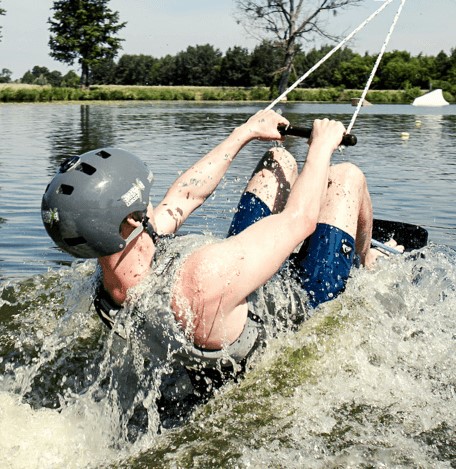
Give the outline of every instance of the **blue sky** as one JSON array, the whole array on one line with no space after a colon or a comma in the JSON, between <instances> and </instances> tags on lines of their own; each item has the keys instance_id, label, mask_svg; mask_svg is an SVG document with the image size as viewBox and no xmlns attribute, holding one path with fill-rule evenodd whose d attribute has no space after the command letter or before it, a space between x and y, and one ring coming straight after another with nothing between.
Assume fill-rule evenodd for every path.
<instances>
[{"instance_id":1,"label":"blue sky","mask_svg":"<svg viewBox=\"0 0 456 469\"><path fill-rule=\"evenodd\" d=\"M224 52L227 48L238 45L253 49L258 42L247 34L234 18L235 0L110 0L111 9L119 11L121 20L129 22L119 35L125 39L121 53L137 54L141 53L158 57L183 51L190 45L210 43ZM72 68L50 59L48 44L49 34L47 20L52 14L53 0L1 0L1 6L7 10L6 16L0 17L3 38L0 43L0 69L7 68L13 72L13 79L19 78L35 65L45 66L52 70L64 72ZM423 53L433 56L442 50L448 53L456 46L456 30L454 23L456 16L456 0L407 0L400 19L387 50L406 50L414 54ZM395 0L347 46L361 53L368 51L373 54L380 50L400 1ZM382 0L365 0L363 4L336 16L328 16L327 29L337 34L349 33L381 5ZM321 43L312 44L318 47Z\"/></svg>"}]
</instances>

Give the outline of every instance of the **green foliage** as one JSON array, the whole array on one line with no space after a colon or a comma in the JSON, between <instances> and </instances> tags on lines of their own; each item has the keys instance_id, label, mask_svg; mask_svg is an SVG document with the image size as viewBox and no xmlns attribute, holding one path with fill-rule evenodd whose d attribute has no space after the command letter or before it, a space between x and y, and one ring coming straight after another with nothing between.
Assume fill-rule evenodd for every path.
<instances>
[{"instance_id":1,"label":"green foliage","mask_svg":"<svg viewBox=\"0 0 456 469\"><path fill-rule=\"evenodd\" d=\"M90 73L90 80L92 84L103 85L114 84L128 86L202 86L259 88L253 93L259 94L259 99L271 99L277 96L278 79L279 75L273 73L281 62L280 51L272 43L264 41L250 53L247 49L240 47L232 47L223 55L216 49L209 45L189 47L174 56L168 55L158 58L142 54L138 55L122 55L117 63L111 58L101 59L93 64ZM441 88L451 96L455 96L456 76L456 53L453 49L450 54L440 52L436 57L419 55L415 57L404 51L395 51L385 54L371 86L371 90L386 89L400 90ZM312 88L319 89L324 88L362 90L368 80L376 59L376 55L361 55L346 48L335 53L299 85L307 89ZM70 83L56 72L51 72L45 67L36 66L22 77L21 83L38 84L51 84L55 86L77 86L73 78ZM318 62L331 50L330 45L319 48L298 52L295 61L295 68L291 76L293 82L305 73ZM217 93L206 93L207 99L219 99ZM288 97L292 100L299 96L299 91ZM246 99L241 92L237 97L230 99ZM269 88L270 92L262 89Z\"/></svg>"},{"instance_id":2,"label":"green foliage","mask_svg":"<svg viewBox=\"0 0 456 469\"><path fill-rule=\"evenodd\" d=\"M113 58L100 60L91 70L91 80L98 85L115 84L119 87L98 86L78 95L67 93L63 99L130 100L145 100L270 101L278 96L277 77L271 72L280 61L277 49L270 42L263 42L250 53L242 47L230 48L224 56L210 45L190 47L174 56L168 55L159 59L145 55L123 55L116 64ZM415 57L405 51L393 51L385 55L367 97L372 103L408 103L428 89L442 88L447 101L456 102L456 50L452 49L449 55L441 51L436 57L419 55ZM287 96L289 101L349 102L353 98L359 98L377 57L366 53L362 56L348 49L342 49L316 70L297 88ZM58 71L51 72L45 67L35 66L22 77L21 83L67 88L78 87L79 79L74 71L62 77ZM302 75L330 51L329 45L318 50L300 51L297 56L293 80ZM59 99L60 94L27 90L17 96L18 100L42 101ZM4 101L14 100L15 93L3 90L0 99ZM4 81L8 79L9 74L4 71Z\"/></svg>"},{"instance_id":3,"label":"green foliage","mask_svg":"<svg viewBox=\"0 0 456 469\"><path fill-rule=\"evenodd\" d=\"M220 67L222 54L219 50L208 44L204 45L190 46L185 51L179 52L175 58L175 68L174 85L205 86L213 86L217 84L219 80Z\"/></svg>"},{"instance_id":4,"label":"green foliage","mask_svg":"<svg viewBox=\"0 0 456 469\"><path fill-rule=\"evenodd\" d=\"M339 101L340 91L334 88L310 89L299 89L299 88L292 91L287 97L288 101L297 101L320 102L334 102Z\"/></svg>"},{"instance_id":5,"label":"green foliage","mask_svg":"<svg viewBox=\"0 0 456 469\"><path fill-rule=\"evenodd\" d=\"M79 77L74 71L69 71L67 74L62 77L61 86L64 87L76 88L79 87L80 82L80 78Z\"/></svg>"},{"instance_id":6,"label":"green foliage","mask_svg":"<svg viewBox=\"0 0 456 469\"><path fill-rule=\"evenodd\" d=\"M0 83L7 83L11 82L11 77L12 73L9 69L5 68L3 68L0 73Z\"/></svg>"},{"instance_id":7,"label":"green foliage","mask_svg":"<svg viewBox=\"0 0 456 469\"><path fill-rule=\"evenodd\" d=\"M250 91L250 99L254 101L268 101L270 98L270 90L267 88L258 86L253 88Z\"/></svg>"},{"instance_id":8,"label":"green foliage","mask_svg":"<svg viewBox=\"0 0 456 469\"><path fill-rule=\"evenodd\" d=\"M99 65L100 61L112 59L116 56L121 46L122 39L116 37L117 33L124 27L126 23L119 23L119 14L110 10L108 6L109 0L56 0L53 5L54 15L49 21L51 34L49 44L51 51L50 55L58 61L72 65L77 61L82 68L81 81L84 85L88 86L90 82L90 72L94 66Z\"/></svg>"},{"instance_id":9,"label":"green foliage","mask_svg":"<svg viewBox=\"0 0 456 469\"><path fill-rule=\"evenodd\" d=\"M123 55L120 59L117 65L114 81L110 81L107 83L120 83L124 85L146 85L151 84L150 75L154 65L157 60L150 56L144 55ZM101 81L97 81L93 80L97 83L104 83ZM111 67L112 71L115 67Z\"/></svg>"},{"instance_id":10,"label":"green foliage","mask_svg":"<svg viewBox=\"0 0 456 469\"><path fill-rule=\"evenodd\" d=\"M401 90L390 90L386 92L382 91L372 90L367 93L366 98L369 102L379 104L394 104L409 103L412 101L411 97L406 94L408 93Z\"/></svg>"},{"instance_id":11,"label":"green foliage","mask_svg":"<svg viewBox=\"0 0 456 469\"><path fill-rule=\"evenodd\" d=\"M21 83L26 84L33 84L36 77L33 75L31 71L27 71L23 76L20 81Z\"/></svg>"},{"instance_id":12,"label":"green foliage","mask_svg":"<svg viewBox=\"0 0 456 469\"><path fill-rule=\"evenodd\" d=\"M250 86L251 82L250 77L250 56L248 49L237 46L228 49L221 61L220 72L220 85L225 86Z\"/></svg>"},{"instance_id":13,"label":"green foliage","mask_svg":"<svg viewBox=\"0 0 456 469\"><path fill-rule=\"evenodd\" d=\"M342 77L337 75L338 71L340 75L340 68L343 63L348 64L358 58L358 65L362 65L361 74L365 69L366 65L360 60L360 56L349 49L345 48L338 51L318 67L318 69L314 72L305 80L304 85L309 88L318 88L332 86L337 86L341 84L345 84L343 80L354 81L350 76ZM322 47L318 50L312 49L306 53L304 52L299 52L296 57L295 62L296 73L298 77L303 75L329 52L331 51L332 47L328 45ZM364 78L363 85L367 80L368 74ZM373 67L370 66L369 71Z\"/></svg>"},{"instance_id":14,"label":"green foliage","mask_svg":"<svg viewBox=\"0 0 456 469\"><path fill-rule=\"evenodd\" d=\"M244 101L249 100L249 94L247 90L238 88L218 88L214 89L210 89L202 93L202 100L211 101Z\"/></svg>"},{"instance_id":15,"label":"green foliage","mask_svg":"<svg viewBox=\"0 0 456 469\"><path fill-rule=\"evenodd\" d=\"M69 88L56 88L48 86L36 87L17 86L15 87L10 87L0 88L0 102L40 102L63 101L78 100L83 99L84 90Z\"/></svg>"},{"instance_id":16,"label":"green foliage","mask_svg":"<svg viewBox=\"0 0 456 469\"><path fill-rule=\"evenodd\" d=\"M268 41L264 41L250 53L241 47L230 48L224 56L209 45L190 47L174 56L168 55L159 59L144 55L132 56L122 56L117 65L113 64L110 68L115 77L109 82L124 85L153 85L176 86L214 86L269 87L272 91L277 85L279 75L274 73L282 62L281 51ZM456 61L454 52L448 57L443 51L436 57L421 56L413 57L407 52L395 51L386 54L372 84L371 89L406 89L416 87L423 89L429 88L435 81L442 80L449 83L456 83ZM306 88L328 88L363 89L369 77L376 59L375 55L360 55L346 48L335 53L301 84ZM295 68L291 78L295 80L306 72L331 50L330 46L298 52L295 61ZM451 92L447 83L445 91ZM106 79L96 83L107 83Z\"/></svg>"},{"instance_id":17,"label":"green foliage","mask_svg":"<svg viewBox=\"0 0 456 469\"><path fill-rule=\"evenodd\" d=\"M375 61L373 57L368 56L362 57L358 54L354 54L349 60L340 62L337 68L334 69L334 80L333 84L343 84L344 87L352 89L362 89L365 85L372 71Z\"/></svg>"},{"instance_id":18,"label":"green foliage","mask_svg":"<svg viewBox=\"0 0 456 469\"><path fill-rule=\"evenodd\" d=\"M50 85L54 87L75 87L79 86L80 80L77 74L73 71L68 72L65 76L62 76L61 72L57 71L51 71L46 67L34 66L32 70L28 70L19 81L24 84L30 84L43 86Z\"/></svg>"},{"instance_id":19,"label":"green foliage","mask_svg":"<svg viewBox=\"0 0 456 469\"><path fill-rule=\"evenodd\" d=\"M253 86L260 86L260 85L272 87L277 83L279 77L275 72L280 66L283 60L283 51L277 49L274 44L268 41L263 41L260 45L256 46L251 55L250 68L250 84Z\"/></svg>"},{"instance_id":20,"label":"green foliage","mask_svg":"<svg viewBox=\"0 0 456 469\"><path fill-rule=\"evenodd\" d=\"M268 102L276 96L269 88L265 87L246 88L242 87L197 87L175 86L170 87L154 86L93 86L88 89L74 88L63 86L59 87L28 85L21 86L15 85L3 85L0 89L0 102L40 102L63 101L126 101L130 100L169 101L264 101ZM288 96L288 101L313 102L348 102L352 99L360 96L362 90L346 90L342 88L320 88L311 88L306 89L300 88L294 90ZM416 97L424 93L418 88L409 88L405 90L393 90L383 91L373 90L368 93L367 98L370 102L387 104L410 103ZM445 98L450 102L454 101L454 95L446 91Z\"/></svg>"},{"instance_id":21,"label":"green foliage","mask_svg":"<svg viewBox=\"0 0 456 469\"><path fill-rule=\"evenodd\" d=\"M112 84L116 82L117 65L112 58L107 59L102 59L97 63L93 65L90 71L90 83L95 84Z\"/></svg>"}]
</instances>

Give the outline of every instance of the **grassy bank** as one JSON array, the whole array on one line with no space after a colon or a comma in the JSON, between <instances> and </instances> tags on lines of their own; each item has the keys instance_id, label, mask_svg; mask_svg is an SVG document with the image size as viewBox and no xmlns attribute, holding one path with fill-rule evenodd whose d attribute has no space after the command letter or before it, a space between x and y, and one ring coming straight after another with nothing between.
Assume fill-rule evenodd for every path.
<instances>
[{"instance_id":1,"label":"grassy bank","mask_svg":"<svg viewBox=\"0 0 456 469\"><path fill-rule=\"evenodd\" d=\"M93 86L88 89L70 88L56 88L48 86L13 84L2 84L0 88L0 102L50 102L73 101L131 101L135 100L172 101L270 101L277 97L277 93L273 95L269 89L264 87L245 88L231 87L194 87L178 86L174 87L164 86L127 86L107 85ZM297 88L287 95L288 101L297 102L319 102L346 103L361 95L361 90L344 90L336 88L314 89ZM410 104L414 98L426 92L416 89L410 90L373 90L368 93L367 100L372 103L397 104L403 103ZM445 97L450 102L455 102L456 100L451 94L446 93Z\"/></svg>"}]
</instances>

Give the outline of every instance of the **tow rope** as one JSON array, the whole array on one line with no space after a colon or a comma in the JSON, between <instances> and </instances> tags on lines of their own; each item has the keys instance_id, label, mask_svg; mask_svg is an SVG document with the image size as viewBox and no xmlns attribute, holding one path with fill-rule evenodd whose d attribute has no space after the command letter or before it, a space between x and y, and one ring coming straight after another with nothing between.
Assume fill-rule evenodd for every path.
<instances>
[{"instance_id":1,"label":"tow rope","mask_svg":"<svg viewBox=\"0 0 456 469\"><path fill-rule=\"evenodd\" d=\"M356 28L312 67L297 80L286 90L265 108L268 110L272 109L275 105L281 101L303 81L338 50L342 47L349 41L373 19L378 15L390 4L395 0L386 0L383 4ZM347 129L347 134L349 134L353 127L370 87L379 65L399 18L406 0L401 0L401 3L375 63L354 113Z\"/></svg>"}]
</instances>

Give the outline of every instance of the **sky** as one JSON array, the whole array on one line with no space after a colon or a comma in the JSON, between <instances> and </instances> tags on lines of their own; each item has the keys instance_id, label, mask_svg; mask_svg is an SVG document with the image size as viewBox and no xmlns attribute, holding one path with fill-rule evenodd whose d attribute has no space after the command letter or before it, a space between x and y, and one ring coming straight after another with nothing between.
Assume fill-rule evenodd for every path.
<instances>
[{"instance_id":1,"label":"sky","mask_svg":"<svg viewBox=\"0 0 456 469\"><path fill-rule=\"evenodd\" d=\"M127 25L118 35L125 39L121 54L143 54L161 57L178 52L199 44L210 44L224 52L230 47L242 46L252 50L259 41L252 37L235 20L236 7L234 0L110 0L110 8L120 13L120 21L126 21ZM2 38L0 42L0 70L5 68L11 70L13 80L22 77L25 72L37 65L65 73L71 69L78 71L77 65L70 66L54 61L49 55L49 26L47 22L52 15L53 0L0 0L0 6L6 10L6 16L0 16ZM448 53L456 47L456 30L454 23L456 16L456 0L407 0L390 42L387 50L405 50L413 54L437 55L442 50ZM347 46L360 53L368 52L374 54L380 51L401 1L395 0L362 30ZM366 19L369 15L379 8L384 0L365 0L362 5L350 9L335 16L328 15L325 28L335 34L347 35ZM315 41L305 47L321 47L322 41Z\"/></svg>"}]
</instances>

